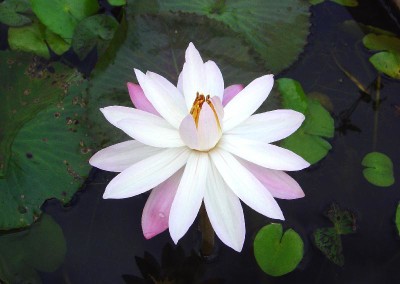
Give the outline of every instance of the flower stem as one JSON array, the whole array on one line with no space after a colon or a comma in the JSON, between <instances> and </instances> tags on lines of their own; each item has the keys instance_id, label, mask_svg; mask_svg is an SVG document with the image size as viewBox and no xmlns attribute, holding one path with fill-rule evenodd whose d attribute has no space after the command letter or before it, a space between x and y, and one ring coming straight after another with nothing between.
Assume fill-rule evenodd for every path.
<instances>
[{"instance_id":1,"label":"flower stem","mask_svg":"<svg viewBox=\"0 0 400 284\"><path fill-rule=\"evenodd\" d=\"M201 206L200 213L200 230L202 235L201 250L201 254L206 257L211 256L214 250L214 231L211 224L206 211L204 204Z\"/></svg>"}]
</instances>

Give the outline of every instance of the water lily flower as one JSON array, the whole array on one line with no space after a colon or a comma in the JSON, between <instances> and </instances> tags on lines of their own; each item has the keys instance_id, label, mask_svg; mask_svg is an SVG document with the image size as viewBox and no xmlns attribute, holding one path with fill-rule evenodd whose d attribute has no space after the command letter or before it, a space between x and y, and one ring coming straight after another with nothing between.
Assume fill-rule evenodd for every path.
<instances>
[{"instance_id":1,"label":"water lily flower","mask_svg":"<svg viewBox=\"0 0 400 284\"><path fill-rule=\"evenodd\" d=\"M210 221L218 237L227 245L237 251L241 251L245 237L245 222L240 200L256 211L270 218L284 220L282 212L274 198L291 199L303 197L304 193L298 183L283 171L296 171L308 167L309 163L295 153L270 143L286 138L299 128L304 119L303 114L292 110L282 109L252 115L266 99L272 88L274 80L272 74L259 77L246 86L234 85L224 89L224 81L220 70L214 61L204 62L195 46L191 42L186 51L184 65L176 86L163 77L153 72L144 73L134 69L139 85L128 83L129 93L136 108L110 106L101 109L106 119L134 139L105 148L96 153L90 160L91 165L107 171L120 172L107 186L103 197L115 199L131 197L152 190L143 211L142 224L144 236L150 238L169 228L170 235L175 243L186 233L196 217L203 202Z\"/></svg>"}]
</instances>

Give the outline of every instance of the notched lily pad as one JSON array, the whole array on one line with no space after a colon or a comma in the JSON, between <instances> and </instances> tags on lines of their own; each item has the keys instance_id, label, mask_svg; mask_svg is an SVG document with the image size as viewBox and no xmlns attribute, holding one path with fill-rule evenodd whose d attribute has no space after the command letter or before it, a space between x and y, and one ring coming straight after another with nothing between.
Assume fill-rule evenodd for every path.
<instances>
[{"instance_id":1,"label":"notched lily pad","mask_svg":"<svg viewBox=\"0 0 400 284\"><path fill-rule=\"evenodd\" d=\"M307 97L298 81L286 78L277 79L278 89L282 99L282 103L283 107L299 111L305 115L305 120L300 128L293 134L282 141L281 146L290 150L296 153L312 164L317 162L327 155L328 151L331 149L331 145L323 138L331 138L334 134L334 121L328 111L320 104L318 100Z\"/></svg>"},{"instance_id":2,"label":"notched lily pad","mask_svg":"<svg viewBox=\"0 0 400 284\"><path fill-rule=\"evenodd\" d=\"M272 276L280 276L289 273L295 269L303 258L303 242L300 236L293 230L289 229L283 234L282 224L271 224L264 227L258 232L254 241L254 254L258 264L264 272Z\"/></svg>"},{"instance_id":3,"label":"notched lily pad","mask_svg":"<svg viewBox=\"0 0 400 284\"><path fill-rule=\"evenodd\" d=\"M22 26L31 23L31 19L25 14L30 11L30 4L28 0L6 0L0 3L0 23L3 23L9 26Z\"/></svg>"},{"instance_id":4,"label":"notched lily pad","mask_svg":"<svg viewBox=\"0 0 400 284\"><path fill-rule=\"evenodd\" d=\"M37 270L44 272L50 272L54 271L61 265L64 260L66 252L66 243L61 227L48 215L44 214L38 222L33 225L29 230L7 234L0 236L0 280L6 283L42 283L38 274Z\"/></svg>"},{"instance_id":5,"label":"notched lily pad","mask_svg":"<svg viewBox=\"0 0 400 284\"><path fill-rule=\"evenodd\" d=\"M344 266L344 260L342 244L341 239L341 235L344 235L354 233L356 230L356 221L355 217L353 213L347 210L342 209L336 204L334 202L325 214L333 224L333 227L319 228L315 230L313 235L315 244L318 249L330 260L334 263L340 266Z\"/></svg>"},{"instance_id":6,"label":"notched lily pad","mask_svg":"<svg viewBox=\"0 0 400 284\"><path fill-rule=\"evenodd\" d=\"M364 157L362 161L362 165L367 168L363 169L363 174L367 181L377 186L386 187L393 185L395 181L393 173L393 164L390 158L386 155L382 153L378 152L371 152Z\"/></svg>"}]
</instances>

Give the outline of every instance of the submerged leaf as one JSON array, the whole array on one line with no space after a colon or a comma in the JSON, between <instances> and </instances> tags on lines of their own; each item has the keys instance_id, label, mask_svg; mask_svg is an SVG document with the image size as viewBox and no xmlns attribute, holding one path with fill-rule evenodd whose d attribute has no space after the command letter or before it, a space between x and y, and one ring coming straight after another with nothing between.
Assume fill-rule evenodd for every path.
<instances>
[{"instance_id":1,"label":"submerged leaf","mask_svg":"<svg viewBox=\"0 0 400 284\"><path fill-rule=\"evenodd\" d=\"M261 56L265 61L265 67L274 73L276 73L290 66L297 58L302 51L306 43L307 36L309 32L309 5L306 1L292 0L272 0L266 1L262 0L248 1L237 0L225 1L217 1L201 0L197 1L175 0L159 1L159 12L180 12L193 13L210 18L225 24L233 31L242 36Z\"/></svg>"},{"instance_id":2,"label":"submerged leaf","mask_svg":"<svg viewBox=\"0 0 400 284\"><path fill-rule=\"evenodd\" d=\"M7 234L0 236L0 279L6 283L42 283L36 270L44 272L51 272L55 270L61 265L64 260L66 252L66 242L62 231L59 225L48 215L44 214L41 219L28 230L20 232ZM22 280L25 282L20 282Z\"/></svg>"},{"instance_id":3,"label":"submerged leaf","mask_svg":"<svg viewBox=\"0 0 400 284\"><path fill-rule=\"evenodd\" d=\"M334 263L340 266L344 266L344 259L341 238L336 232L334 228L321 228L314 231L314 237L315 243L318 249L330 260Z\"/></svg>"},{"instance_id":4,"label":"submerged leaf","mask_svg":"<svg viewBox=\"0 0 400 284\"><path fill-rule=\"evenodd\" d=\"M367 168L363 169L363 174L367 181L377 186L385 187L390 186L395 182L393 171L393 164L390 158L386 155L382 153L378 152L371 152L364 157L362 161L362 165Z\"/></svg>"},{"instance_id":5,"label":"submerged leaf","mask_svg":"<svg viewBox=\"0 0 400 284\"><path fill-rule=\"evenodd\" d=\"M334 225L335 230L337 234L341 234L342 235L354 233L356 229L355 220L354 214L350 211L339 208L335 203L333 203L327 212L326 215L331 221Z\"/></svg>"},{"instance_id":6,"label":"submerged leaf","mask_svg":"<svg viewBox=\"0 0 400 284\"><path fill-rule=\"evenodd\" d=\"M265 273L274 276L280 276L288 273L294 270L303 258L303 242L301 238L294 230L290 229L283 233L282 224L270 224L259 230L254 241L254 253L257 263Z\"/></svg>"},{"instance_id":7,"label":"submerged leaf","mask_svg":"<svg viewBox=\"0 0 400 284\"><path fill-rule=\"evenodd\" d=\"M313 165L327 155L328 151L331 149L331 145L323 138L331 138L334 134L334 121L329 112L325 110L321 104L315 99L310 98L306 96L299 82L286 78L277 80L279 90L282 100L283 107L296 110L303 113L306 117L301 127L293 134L282 141L281 146L294 152L301 156Z\"/></svg>"},{"instance_id":8,"label":"submerged leaf","mask_svg":"<svg viewBox=\"0 0 400 284\"><path fill-rule=\"evenodd\" d=\"M28 0L6 0L0 3L0 22L12 27L21 26L31 23L31 19L22 13L29 11L30 7L30 4Z\"/></svg>"},{"instance_id":9,"label":"submerged leaf","mask_svg":"<svg viewBox=\"0 0 400 284\"><path fill-rule=\"evenodd\" d=\"M331 0L331 1L343 6L351 7L355 7L358 6L358 1L356 0Z\"/></svg>"}]
</instances>

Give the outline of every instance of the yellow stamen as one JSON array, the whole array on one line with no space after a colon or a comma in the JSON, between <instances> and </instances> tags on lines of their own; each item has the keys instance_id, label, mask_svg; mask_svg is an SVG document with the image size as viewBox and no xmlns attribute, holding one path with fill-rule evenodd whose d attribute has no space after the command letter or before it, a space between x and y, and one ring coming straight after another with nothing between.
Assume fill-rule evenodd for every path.
<instances>
[{"instance_id":1,"label":"yellow stamen","mask_svg":"<svg viewBox=\"0 0 400 284\"><path fill-rule=\"evenodd\" d=\"M191 116L192 115L196 125L196 128L198 128L198 123L201 110L204 103L205 102L209 105L213 112L219 128L220 130L221 128L218 116L214 106L208 94L206 97L202 94L200 94L197 91L195 100L192 107L190 111Z\"/></svg>"}]
</instances>

